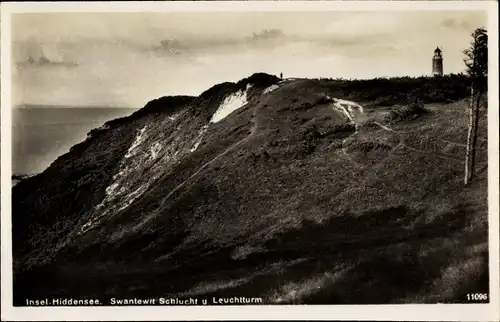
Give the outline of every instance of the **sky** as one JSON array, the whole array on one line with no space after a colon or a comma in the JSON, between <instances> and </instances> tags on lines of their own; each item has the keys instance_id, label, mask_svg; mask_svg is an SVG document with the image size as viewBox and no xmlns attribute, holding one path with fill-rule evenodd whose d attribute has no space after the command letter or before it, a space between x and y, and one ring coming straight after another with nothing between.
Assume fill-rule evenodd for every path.
<instances>
[{"instance_id":1,"label":"sky","mask_svg":"<svg viewBox=\"0 0 500 322\"><path fill-rule=\"evenodd\" d=\"M380 77L430 75L433 51L438 45L443 51L445 73L458 73L464 70L462 51L468 47L474 29L488 25L486 13L473 11L371 12L246 12L111 13L60 13L14 14L12 19L13 83L13 100L15 105L99 106L140 108L151 99L167 95L198 95L215 84L227 81L237 81L256 72L265 72L277 75L282 71L285 77L369 78Z\"/></svg>"}]
</instances>

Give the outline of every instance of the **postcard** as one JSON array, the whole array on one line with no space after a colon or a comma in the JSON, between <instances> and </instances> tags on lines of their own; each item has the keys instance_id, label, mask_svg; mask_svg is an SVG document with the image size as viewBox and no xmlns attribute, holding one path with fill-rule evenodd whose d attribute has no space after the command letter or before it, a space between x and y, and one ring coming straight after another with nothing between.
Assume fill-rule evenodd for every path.
<instances>
[{"instance_id":1,"label":"postcard","mask_svg":"<svg viewBox=\"0 0 500 322\"><path fill-rule=\"evenodd\" d=\"M495 321L499 319L499 268L498 3L491 1L224 1L146 2L3 3L1 9L1 156L2 320L241 320L270 319L297 320Z\"/></svg>"}]
</instances>

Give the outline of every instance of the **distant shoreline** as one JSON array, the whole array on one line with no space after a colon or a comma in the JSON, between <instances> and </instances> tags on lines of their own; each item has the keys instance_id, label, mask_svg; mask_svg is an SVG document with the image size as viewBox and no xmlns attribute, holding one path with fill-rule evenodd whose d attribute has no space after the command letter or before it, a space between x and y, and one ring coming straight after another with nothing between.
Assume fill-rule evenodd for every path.
<instances>
[{"instance_id":1,"label":"distant shoreline","mask_svg":"<svg viewBox=\"0 0 500 322\"><path fill-rule=\"evenodd\" d=\"M33 105L25 104L23 108L12 108L12 158L13 174L40 173L61 155L67 153L73 145L85 140L91 130L101 126L106 122L114 119L130 115L137 110L129 108L101 108L96 106L79 108L61 105L57 106L43 105Z\"/></svg>"}]
</instances>

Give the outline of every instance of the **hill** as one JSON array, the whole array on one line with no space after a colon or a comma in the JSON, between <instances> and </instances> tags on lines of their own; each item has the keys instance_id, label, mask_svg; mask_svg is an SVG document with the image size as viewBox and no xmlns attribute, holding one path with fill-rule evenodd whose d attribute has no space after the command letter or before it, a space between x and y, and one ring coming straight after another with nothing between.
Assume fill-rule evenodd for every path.
<instances>
[{"instance_id":1,"label":"hill","mask_svg":"<svg viewBox=\"0 0 500 322\"><path fill-rule=\"evenodd\" d=\"M265 303L355 304L465 302L466 292L488 292L487 178L487 114L481 112L477 179L465 188L462 183L467 124L467 78L459 75L435 78L358 81L293 79L282 80L268 74L255 74L239 82L218 84L197 97L182 96L158 98L128 117L113 120L90 132L87 139L57 159L45 172L19 182L13 189L14 298L19 306L28 298L63 297L81 298L98 297L261 297Z\"/></svg>"}]
</instances>

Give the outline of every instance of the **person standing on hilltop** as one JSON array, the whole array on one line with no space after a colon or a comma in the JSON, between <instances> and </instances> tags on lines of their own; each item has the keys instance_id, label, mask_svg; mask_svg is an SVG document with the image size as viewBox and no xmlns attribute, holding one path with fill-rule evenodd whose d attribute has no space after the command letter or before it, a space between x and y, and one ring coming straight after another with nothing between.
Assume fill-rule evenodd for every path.
<instances>
[{"instance_id":1,"label":"person standing on hilltop","mask_svg":"<svg viewBox=\"0 0 500 322\"><path fill-rule=\"evenodd\" d=\"M283 73L281 71L280 75L280 79L283 80Z\"/></svg>"}]
</instances>

